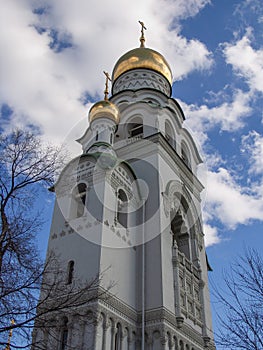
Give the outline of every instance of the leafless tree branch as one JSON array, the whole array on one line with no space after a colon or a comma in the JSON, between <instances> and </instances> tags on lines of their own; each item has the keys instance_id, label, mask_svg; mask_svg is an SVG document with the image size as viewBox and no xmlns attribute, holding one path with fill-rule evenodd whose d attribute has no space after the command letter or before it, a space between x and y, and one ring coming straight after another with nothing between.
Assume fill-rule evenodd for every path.
<instances>
[{"instance_id":1,"label":"leafless tree branch","mask_svg":"<svg viewBox=\"0 0 263 350\"><path fill-rule=\"evenodd\" d=\"M259 253L253 249L246 249L243 255L238 258L229 271L224 274L225 288L224 290L214 286L213 290L219 307L223 309L218 316L221 327L220 331L217 335L217 344L224 349L235 350L239 349L254 350L263 350L263 260Z\"/></svg>"}]
</instances>

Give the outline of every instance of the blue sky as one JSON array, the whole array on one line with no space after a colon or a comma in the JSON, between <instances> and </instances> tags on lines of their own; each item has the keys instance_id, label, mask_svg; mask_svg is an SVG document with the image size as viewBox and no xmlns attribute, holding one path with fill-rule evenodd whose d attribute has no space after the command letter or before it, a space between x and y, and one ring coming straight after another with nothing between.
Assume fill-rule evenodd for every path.
<instances>
[{"instance_id":1,"label":"blue sky","mask_svg":"<svg viewBox=\"0 0 263 350\"><path fill-rule=\"evenodd\" d=\"M262 132L263 54L263 9L261 0L155 0L135 1L55 0L1 0L0 25L1 78L0 97L1 130L9 130L15 126L36 126L41 132L44 139L57 143L80 136L87 125L87 112L92 102L102 98L104 86L103 69L111 72L117 59L128 50L138 46L139 29L138 20L143 20L147 26L146 45L162 53L170 64L174 75L173 96L179 101L186 115L185 126L191 130L202 151L205 166L199 170L206 188L204 192L204 220L209 259L214 271L211 278L220 282L222 271L242 249L246 245L262 250L263 242L262 232L263 210L263 139ZM51 219L51 205L46 210L47 220ZM49 194L47 203L53 200ZM45 238L41 242L45 247Z\"/></svg>"}]
</instances>

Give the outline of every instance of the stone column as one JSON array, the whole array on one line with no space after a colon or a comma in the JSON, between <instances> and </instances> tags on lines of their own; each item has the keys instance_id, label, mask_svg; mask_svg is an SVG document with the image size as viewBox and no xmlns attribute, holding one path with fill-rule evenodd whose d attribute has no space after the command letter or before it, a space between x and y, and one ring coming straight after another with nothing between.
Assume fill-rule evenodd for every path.
<instances>
[{"instance_id":1,"label":"stone column","mask_svg":"<svg viewBox=\"0 0 263 350\"><path fill-rule=\"evenodd\" d=\"M169 350L173 350L176 349L175 346L175 340L171 338L169 341L168 346L169 346Z\"/></svg>"},{"instance_id":2,"label":"stone column","mask_svg":"<svg viewBox=\"0 0 263 350\"><path fill-rule=\"evenodd\" d=\"M166 336L163 332L160 339L160 341L162 350L167 350L166 346L167 344L167 340L168 342L167 334Z\"/></svg>"},{"instance_id":3,"label":"stone column","mask_svg":"<svg viewBox=\"0 0 263 350\"><path fill-rule=\"evenodd\" d=\"M94 322L92 319L88 319L88 320L84 322L83 336L82 343L83 349L92 349L94 348L95 336L95 329Z\"/></svg>"},{"instance_id":4,"label":"stone column","mask_svg":"<svg viewBox=\"0 0 263 350\"><path fill-rule=\"evenodd\" d=\"M73 340L73 335L74 335L73 333L74 321L72 316L69 316L68 319L67 327L68 329L68 333L67 344L69 348L72 344Z\"/></svg>"},{"instance_id":5,"label":"stone column","mask_svg":"<svg viewBox=\"0 0 263 350\"><path fill-rule=\"evenodd\" d=\"M180 287L179 268L179 263L180 265L178 254L178 247L176 243L177 242L174 242L173 251L172 261L173 265L174 275L174 281L175 303L175 314L178 328L180 328L181 327L184 320L183 316L181 315L180 296Z\"/></svg>"},{"instance_id":6,"label":"stone column","mask_svg":"<svg viewBox=\"0 0 263 350\"><path fill-rule=\"evenodd\" d=\"M203 326L202 333L204 342L204 346L205 348L208 347L209 341L210 343L210 338L207 333L207 323L205 309L205 300L204 291L205 283L201 278L199 283L200 289L200 294L202 310L202 318ZM200 274L201 276L201 271Z\"/></svg>"},{"instance_id":7,"label":"stone column","mask_svg":"<svg viewBox=\"0 0 263 350\"><path fill-rule=\"evenodd\" d=\"M113 323L111 329L111 345L110 350L114 350L115 341L115 337L117 332L117 330L115 326L115 323Z\"/></svg>"},{"instance_id":8,"label":"stone column","mask_svg":"<svg viewBox=\"0 0 263 350\"><path fill-rule=\"evenodd\" d=\"M107 350L108 344L106 343L107 333L107 329L109 328L110 324L107 320L108 319L105 319L103 325L103 333L102 346L102 350Z\"/></svg>"},{"instance_id":9,"label":"stone column","mask_svg":"<svg viewBox=\"0 0 263 350\"><path fill-rule=\"evenodd\" d=\"M79 335L80 340L79 345L80 349L83 349L84 347L84 343L85 345L84 341L85 331L86 324L85 320L81 319L79 322L79 328L80 326Z\"/></svg>"}]
</instances>

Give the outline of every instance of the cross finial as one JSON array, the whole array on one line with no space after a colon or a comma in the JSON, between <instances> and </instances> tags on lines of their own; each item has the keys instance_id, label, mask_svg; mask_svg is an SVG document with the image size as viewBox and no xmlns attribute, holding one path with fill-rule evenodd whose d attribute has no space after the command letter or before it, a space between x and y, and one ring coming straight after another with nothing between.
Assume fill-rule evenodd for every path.
<instances>
[{"instance_id":1,"label":"cross finial","mask_svg":"<svg viewBox=\"0 0 263 350\"><path fill-rule=\"evenodd\" d=\"M140 47L145 47L144 42L145 44L144 30L148 30L147 29L142 21L139 21L139 22L141 26L141 35L140 40L141 44Z\"/></svg>"},{"instance_id":2,"label":"cross finial","mask_svg":"<svg viewBox=\"0 0 263 350\"><path fill-rule=\"evenodd\" d=\"M105 85L104 96L104 100L107 101L108 99L109 90L108 89L108 82L112 80L111 79L108 72L103 71L104 75L105 73L106 79Z\"/></svg>"}]
</instances>

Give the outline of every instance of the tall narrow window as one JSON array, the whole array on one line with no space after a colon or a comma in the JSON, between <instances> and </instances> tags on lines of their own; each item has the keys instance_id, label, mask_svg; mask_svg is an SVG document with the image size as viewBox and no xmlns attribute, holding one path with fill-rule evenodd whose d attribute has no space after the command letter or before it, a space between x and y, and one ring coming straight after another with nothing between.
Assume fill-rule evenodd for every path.
<instances>
[{"instance_id":1,"label":"tall narrow window","mask_svg":"<svg viewBox=\"0 0 263 350\"><path fill-rule=\"evenodd\" d=\"M71 284L73 279L74 269L74 261L70 260L72 261L69 261L68 265L67 278L67 284Z\"/></svg>"},{"instance_id":2,"label":"tall narrow window","mask_svg":"<svg viewBox=\"0 0 263 350\"><path fill-rule=\"evenodd\" d=\"M61 332L61 343L60 350L66 350L68 341L68 319L66 318L65 317Z\"/></svg>"},{"instance_id":3,"label":"tall narrow window","mask_svg":"<svg viewBox=\"0 0 263 350\"><path fill-rule=\"evenodd\" d=\"M97 142L98 138L98 131L96 131L96 135L95 139Z\"/></svg>"},{"instance_id":4,"label":"tall narrow window","mask_svg":"<svg viewBox=\"0 0 263 350\"><path fill-rule=\"evenodd\" d=\"M184 163L191 169L191 166L190 153L187 146L183 143L181 145L181 156Z\"/></svg>"},{"instance_id":5,"label":"tall narrow window","mask_svg":"<svg viewBox=\"0 0 263 350\"><path fill-rule=\"evenodd\" d=\"M127 228L128 220L128 211L127 213L128 207L128 198L125 192L121 189L118 191L117 202L118 200L117 209L117 222L119 223L126 228Z\"/></svg>"},{"instance_id":6,"label":"tall narrow window","mask_svg":"<svg viewBox=\"0 0 263 350\"><path fill-rule=\"evenodd\" d=\"M172 126L168 120L166 120L165 123L165 137L171 146L175 148L175 134Z\"/></svg>"}]
</instances>

